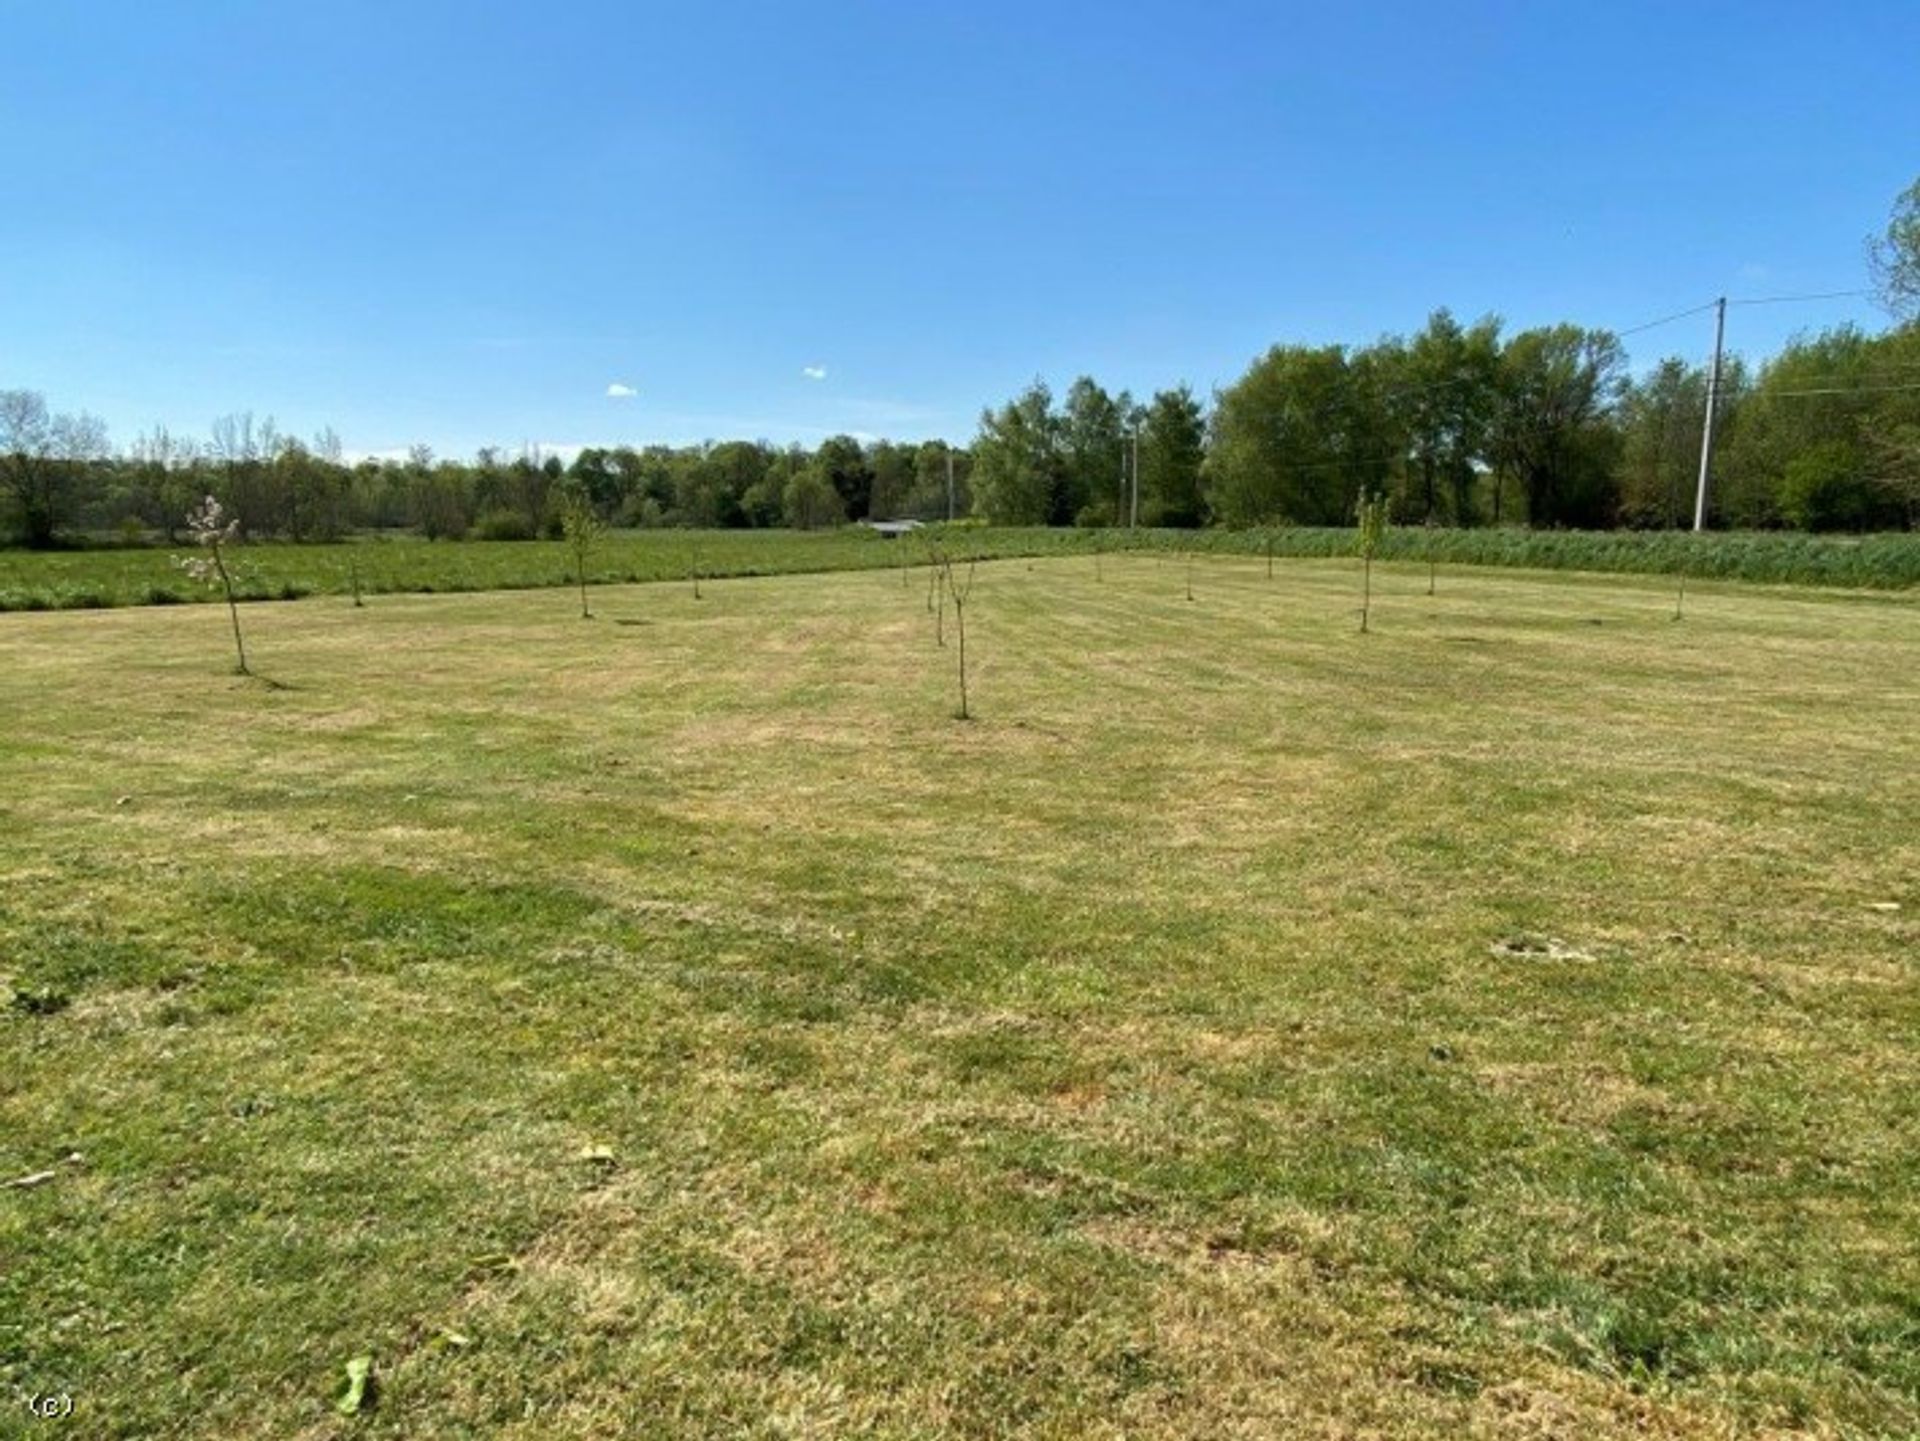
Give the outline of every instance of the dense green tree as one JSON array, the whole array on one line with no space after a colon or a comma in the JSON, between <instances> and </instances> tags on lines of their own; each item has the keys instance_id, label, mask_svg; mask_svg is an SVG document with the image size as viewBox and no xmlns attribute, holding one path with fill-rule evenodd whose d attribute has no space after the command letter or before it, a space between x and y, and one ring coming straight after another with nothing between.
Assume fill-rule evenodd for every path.
<instances>
[{"instance_id":1,"label":"dense green tree","mask_svg":"<svg viewBox=\"0 0 1920 1441\"><path fill-rule=\"evenodd\" d=\"M915 448L913 485L905 514L923 520L942 520L967 516L974 508L970 479L972 458L967 451L953 448L943 441L928 441Z\"/></svg>"},{"instance_id":2,"label":"dense green tree","mask_svg":"<svg viewBox=\"0 0 1920 1441\"><path fill-rule=\"evenodd\" d=\"M629 472L616 451L597 447L585 447L576 456L567 473L569 481L579 489L602 521L620 512L627 493ZM566 506L573 506L576 502L572 495L564 497Z\"/></svg>"},{"instance_id":3,"label":"dense green tree","mask_svg":"<svg viewBox=\"0 0 1920 1441\"><path fill-rule=\"evenodd\" d=\"M1618 506L1613 474L1615 436L1611 426L1614 406L1624 385L1624 352L1610 332L1559 325L1520 332L1502 350L1498 396L1490 436L1491 455L1502 476L1515 481L1526 504L1526 519L1535 526L1605 526L1612 523Z\"/></svg>"},{"instance_id":4,"label":"dense green tree","mask_svg":"<svg viewBox=\"0 0 1920 1441\"><path fill-rule=\"evenodd\" d=\"M1619 412L1621 447L1618 483L1622 522L1640 528L1683 528L1691 524L1707 389L1707 374L1703 368L1670 356L1624 391Z\"/></svg>"},{"instance_id":5,"label":"dense green tree","mask_svg":"<svg viewBox=\"0 0 1920 1441\"><path fill-rule=\"evenodd\" d=\"M1336 526L1350 520L1361 492L1391 472L1397 461L1390 449L1392 427L1383 410L1383 391L1369 371L1351 365L1344 347L1275 346L1253 363L1243 377L1218 395L1212 422L1209 498L1214 514L1230 526L1286 522Z\"/></svg>"},{"instance_id":6,"label":"dense green tree","mask_svg":"<svg viewBox=\"0 0 1920 1441\"><path fill-rule=\"evenodd\" d=\"M197 451L190 441L174 436L165 426L157 426L135 440L127 465L126 510L146 524L161 531L169 542L176 541L188 511L206 491L196 472Z\"/></svg>"},{"instance_id":7,"label":"dense green tree","mask_svg":"<svg viewBox=\"0 0 1920 1441\"><path fill-rule=\"evenodd\" d=\"M1059 462L1054 471L1054 493L1048 498L1047 519L1051 524L1070 524L1080 520L1108 519L1112 508L1108 499L1115 494L1123 471L1123 448L1133 403L1124 392L1116 399L1090 377L1082 376L1073 382L1067 393L1058 424Z\"/></svg>"},{"instance_id":8,"label":"dense green tree","mask_svg":"<svg viewBox=\"0 0 1920 1441\"><path fill-rule=\"evenodd\" d=\"M1886 448L1906 417L1915 417L1914 392L1904 389L1920 369L1920 327L1908 327L1884 337L1870 337L1854 326L1842 326L1793 342L1763 367L1755 383L1738 396L1739 420L1715 472L1721 479L1715 512L1718 519L1734 527L1801 526L1812 529L1866 529L1909 525L1911 512L1897 484L1898 458Z\"/></svg>"},{"instance_id":9,"label":"dense green tree","mask_svg":"<svg viewBox=\"0 0 1920 1441\"><path fill-rule=\"evenodd\" d=\"M840 496L845 518L859 520L868 518L872 512L874 474L863 445L850 435L835 435L822 442L814 458L821 472Z\"/></svg>"},{"instance_id":10,"label":"dense green tree","mask_svg":"<svg viewBox=\"0 0 1920 1441\"><path fill-rule=\"evenodd\" d=\"M743 523L752 528L770 528L784 524L784 499L785 489L794 472L783 453L775 453L769 456L767 465L760 476L741 496L739 505Z\"/></svg>"},{"instance_id":11,"label":"dense green tree","mask_svg":"<svg viewBox=\"0 0 1920 1441\"><path fill-rule=\"evenodd\" d=\"M972 486L977 511L995 524L1036 525L1049 523L1056 497L1062 493L1060 419L1053 406L1051 390L1037 379L1024 393L997 410L983 412L973 451Z\"/></svg>"},{"instance_id":12,"label":"dense green tree","mask_svg":"<svg viewBox=\"0 0 1920 1441\"><path fill-rule=\"evenodd\" d=\"M411 499L411 520L416 529L429 539L458 539L465 535L476 514L471 479L456 466L436 466L430 448L418 446L413 449L404 471Z\"/></svg>"},{"instance_id":13,"label":"dense green tree","mask_svg":"<svg viewBox=\"0 0 1920 1441\"><path fill-rule=\"evenodd\" d=\"M1196 527L1205 522L1206 508L1202 485L1205 454L1206 425L1203 410L1188 385L1157 392L1146 409L1139 440L1139 456L1142 522L1151 526Z\"/></svg>"},{"instance_id":14,"label":"dense green tree","mask_svg":"<svg viewBox=\"0 0 1920 1441\"><path fill-rule=\"evenodd\" d=\"M1880 299L1892 314L1903 319L1920 318L1920 179L1916 179L1897 199L1885 231L1869 244L1869 261Z\"/></svg>"},{"instance_id":15,"label":"dense green tree","mask_svg":"<svg viewBox=\"0 0 1920 1441\"><path fill-rule=\"evenodd\" d=\"M1409 452L1407 484L1415 489L1403 495L1400 509L1404 519L1470 525L1478 519L1474 488L1487 451L1499 395L1500 321L1489 316L1465 328L1445 308L1432 312L1424 329L1398 351L1387 398Z\"/></svg>"},{"instance_id":16,"label":"dense green tree","mask_svg":"<svg viewBox=\"0 0 1920 1441\"><path fill-rule=\"evenodd\" d=\"M92 461L106 454L105 424L89 414L51 413L42 394L27 390L0 391L0 493L8 496L17 512L22 535L29 547L50 547L82 503Z\"/></svg>"},{"instance_id":17,"label":"dense green tree","mask_svg":"<svg viewBox=\"0 0 1920 1441\"><path fill-rule=\"evenodd\" d=\"M879 441L866 448L866 456L871 478L868 514L874 520L898 519L907 515L915 480L914 469L915 455L912 447Z\"/></svg>"},{"instance_id":18,"label":"dense green tree","mask_svg":"<svg viewBox=\"0 0 1920 1441\"><path fill-rule=\"evenodd\" d=\"M796 529L807 530L822 528L843 523L847 519L844 499L817 458L796 471L787 484L783 499L784 510L789 524Z\"/></svg>"}]
</instances>

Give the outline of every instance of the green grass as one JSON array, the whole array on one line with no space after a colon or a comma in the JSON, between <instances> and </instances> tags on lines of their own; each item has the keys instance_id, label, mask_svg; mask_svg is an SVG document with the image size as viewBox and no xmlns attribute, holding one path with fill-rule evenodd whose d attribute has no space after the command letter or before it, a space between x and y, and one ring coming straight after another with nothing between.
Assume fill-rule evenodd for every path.
<instances>
[{"instance_id":1,"label":"green grass","mask_svg":"<svg viewBox=\"0 0 1920 1441\"><path fill-rule=\"evenodd\" d=\"M1912 1435L1920 1425L1920 889L1920 600L1699 583L1678 625L1666 582L1492 571L1376 566L1374 635L1356 636L1354 563L1202 558L1189 603L1180 562L1107 555L982 566L968 617L977 721L953 721L953 650L934 647L921 576L859 573L601 590L588 623L563 593L310 600L243 613L262 684L234 677L216 608L7 616L0 633L0 1180L52 1170L44 1185L0 1190L0 1393L70 1392L86 1437L1051 1437ZM349 1357L374 1356L378 1404L353 1420L332 1412Z\"/></svg>"},{"instance_id":2,"label":"green grass","mask_svg":"<svg viewBox=\"0 0 1920 1441\"><path fill-rule=\"evenodd\" d=\"M1678 574L1758 582L1897 589L1920 586L1920 534L1849 537L1748 533L1696 537L1670 533L1535 532L1517 529L1435 530L1390 529L1382 553L1391 560L1647 574ZM454 593L571 584L573 558L563 542L438 542L389 538L330 545L267 544L240 548L241 594L251 600L349 594L355 568L365 593ZM615 533L596 549L588 569L596 583L629 583L688 578L695 563L707 577L735 577L891 567L924 554L925 536L897 545L861 528L828 532L742 531L632 531ZM94 608L206 601L215 593L186 579L174 560L191 546L42 553L0 550L0 611ZM1134 549L1239 554L1329 558L1353 553L1351 529L1318 528L1236 531L1104 531L964 526L946 541L961 553L990 557L1033 557Z\"/></svg>"},{"instance_id":3,"label":"green grass","mask_svg":"<svg viewBox=\"0 0 1920 1441\"><path fill-rule=\"evenodd\" d=\"M236 548L243 598L261 600L351 594L355 568L364 593L456 593L572 585L574 560L565 542L433 542L410 538L384 538L329 545L263 544ZM907 556L924 559L925 541L909 540L904 547L865 529L852 527L824 532L719 530L715 531L614 531L591 553L589 577L599 584L689 580L696 565L706 579L895 567ZM0 611L93 608L206 601L218 592L187 580L174 560L192 546L44 552L0 551ZM968 553L986 556L1030 556L1074 552L1087 543L1082 533L1041 528L990 530L968 526L953 532Z\"/></svg>"}]
</instances>

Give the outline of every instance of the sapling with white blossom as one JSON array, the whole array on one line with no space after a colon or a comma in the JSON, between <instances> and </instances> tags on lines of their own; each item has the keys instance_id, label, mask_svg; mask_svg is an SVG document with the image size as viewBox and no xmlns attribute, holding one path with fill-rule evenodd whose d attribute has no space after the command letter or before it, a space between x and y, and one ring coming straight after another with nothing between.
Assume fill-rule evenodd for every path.
<instances>
[{"instance_id":1,"label":"sapling with white blossom","mask_svg":"<svg viewBox=\"0 0 1920 1441\"><path fill-rule=\"evenodd\" d=\"M237 517L229 518L215 496L207 495L199 506L188 513L187 522L190 537L203 553L193 557L176 557L176 562L191 579L210 586L216 583L221 587L228 605L237 658L236 673L251 676L239 620L233 573L227 557L227 548L239 544L240 522Z\"/></svg>"}]
</instances>

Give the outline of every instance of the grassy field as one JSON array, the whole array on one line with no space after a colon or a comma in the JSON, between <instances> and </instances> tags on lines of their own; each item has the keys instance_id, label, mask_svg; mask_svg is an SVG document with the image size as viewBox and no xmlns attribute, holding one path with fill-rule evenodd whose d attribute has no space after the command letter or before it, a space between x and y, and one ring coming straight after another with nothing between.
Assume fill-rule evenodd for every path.
<instances>
[{"instance_id":1,"label":"grassy field","mask_svg":"<svg viewBox=\"0 0 1920 1441\"><path fill-rule=\"evenodd\" d=\"M333 544L262 544L237 548L242 596L262 600L351 594L355 572L367 593L449 593L562 586L573 583L573 554L562 542L426 541L411 537L388 537ZM923 558L924 542L910 541L905 549L865 528L847 527L828 531L744 530L657 530L612 532L594 549L588 574L601 584L689 580L696 569L710 579L895 567L908 552ZM188 581L174 559L193 551L185 544L175 547L145 547L57 552L0 551L0 611L113 607L210 601L218 593ZM986 529L967 526L955 531L970 554L991 557L1076 553L1091 548L1091 533L1039 527Z\"/></svg>"},{"instance_id":2,"label":"grassy field","mask_svg":"<svg viewBox=\"0 0 1920 1441\"><path fill-rule=\"evenodd\" d=\"M1409 561L1640 574L1677 574L1745 581L1888 589L1920 588L1920 535L1820 536L1791 533L1688 534L1633 532L1565 532L1513 529L1430 530L1403 527L1388 532L1384 554ZM575 571L570 553L561 542L435 542L393 537L327 545L264 544L240 548L240 591L251 600L351 594L355 575L366 593L452 593L565 585ZM734 577L890 567L924 553L927 535L898 546L861 527L826 532L632 530L611 534L589 560L589 575L603 583L686 580L697 567L705 577ZM186 603L213 599L215 593L186 579L175 560L192 549L184 545L41 553L0 549L0 612ZM964 526L944 541L960 553L992 558L1058 556L1133 549L1265 556L1327 559L1353 553L1352 529L1299 527L1273 530L1085 530Z\"/></svg>"},{"instance_id":3,"label":"grassy field","mask_svg":"<svg viewBox=\"0 0 1920 1441\"><path fill-rule=\"evenodd\" d=\"M0 618L0 1406L0 1435L275 1437L1557 1437L1898 1436L1920 1430L1920 597L1694 585L1679 625L1666 582L1496 571L1377 566L1374 634L1354 634L1354 563L1205 558L1192 567L1139 554L983 565L968 616L976 721L953 721L953 650L935 647L921 576L858 573L601 590L591 623L559 592L309 601L244 610L261 683L234 678L217 607ZM368 1355L379 1387L370 1410L338 1415L345 1362ZM30 1393L71 1395L68 1428L25 1418Z\"/></svg>"}]
</instances>

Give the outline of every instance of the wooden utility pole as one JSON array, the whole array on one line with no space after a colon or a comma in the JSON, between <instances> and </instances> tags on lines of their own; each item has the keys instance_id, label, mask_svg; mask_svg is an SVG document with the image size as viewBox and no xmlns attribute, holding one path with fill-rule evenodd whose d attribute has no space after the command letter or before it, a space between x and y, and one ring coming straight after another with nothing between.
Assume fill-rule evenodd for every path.
<instances>
[{"instance_id":1,"label":"wooden utility pole","mask_svg":"<svg viewBox=\"0 0 1920 1441\"><path fill-rule=\"evenodd\" d=\"M1132 433L1132 489L1129 528L1137 528L1139 493L1139 477L1138 473L1139 457L1138 449L1139 441L1139 429L1137 424Z\"/></svg>"},{"instance_id":2,"label":"wooden utility pole","mask_svg":"<svg viewBox=\"0 0 1920 1441\"><path fill-rule=\"evenodd\" d=\"M1716 326L1714 354L1708 382L1693 530L1697 533L1705 529L1708 500L1710 469L1716 412L1721 382L1725 315L1727 302L1724 296L1716 301Z\"/></svg>"}]
</instances>

